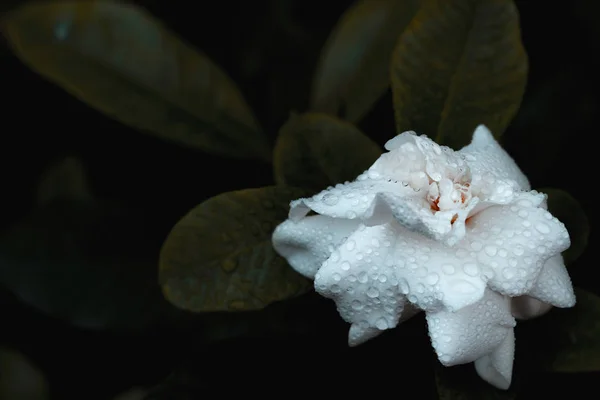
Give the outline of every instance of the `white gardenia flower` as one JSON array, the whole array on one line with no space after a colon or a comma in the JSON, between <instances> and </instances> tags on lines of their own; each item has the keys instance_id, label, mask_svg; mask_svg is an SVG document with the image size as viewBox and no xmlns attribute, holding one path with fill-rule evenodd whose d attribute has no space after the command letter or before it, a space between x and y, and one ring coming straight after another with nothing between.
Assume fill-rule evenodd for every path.
<instances>
[{"instance_id":1,"label":"white gardenia flower","mask_svg":"<svg viewBox=\"0 0 600 400\"><path fill-rule=\"evenodd\" d=\"M431 341L441 363L447 366L473 362L479 375L494 386L505 389L510 385L513 363L515 318L529 318L543 313L551 307L572 307L575 303L575 295L560 253L571 245L566 227L547 211L546 195L532 190L527 179L485 126L480 125L475 130L471 144L457 151L438 145L425 136L406 131L386 143L387 152L354 181L331 187L312 197L292 201L289 218L277 227L273 235L273 247L300 273L314 280L316 291L336 302L340 315L350 324L349 346L358 345L393 327L420 311L425 311Z\"/></svg>"}]
</instances>

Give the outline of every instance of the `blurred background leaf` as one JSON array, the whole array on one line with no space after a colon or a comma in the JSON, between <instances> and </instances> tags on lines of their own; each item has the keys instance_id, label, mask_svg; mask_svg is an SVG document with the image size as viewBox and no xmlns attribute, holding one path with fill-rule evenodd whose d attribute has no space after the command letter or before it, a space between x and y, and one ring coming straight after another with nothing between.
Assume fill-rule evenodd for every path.
<instances>
[{"instance_id":1,"label":"blurred background leaf","mask_svg":"<svg viewBox=\"0 0 600 400\"><path fill-rule=\"evenodd\" d=\"M395 49L391 67L392 88L397 132L412 130L427 135L439 143L457 149L469 143L474 129L479 124L485 124L493 133L498 140L519 108L527 80L528 62L521 40L518 12L512 0L466 0L458 2L451 2L444 0L424 0L423 5L400 37Z\"/></svg>"},{"instance_id":2,"label":"blurred background leaf","mask_svg":"<svg viewBox=\"0 0 600 400\"><path fill-rule=\"evenodd\" d=\"M3 19L3 30L17 56L31 68L98 110L126 124L176 142L220 155L271 160L270 147L255 118L233 81L205 55L189 47L143 9L129 4L106 0L102 1L76 1L28 3L5 15Z\"/></svg>"},{"instance_id":3,"label":"blurred background leaf","mask_svg":"<svg viewBox=\"0 0 600 400\"><path fill-rule=\"evenodd\" d=\"M81 162L77 158L69 157L46 169L37 188L40 205L22 220L0 235L0 283L24 302L48 315L66 320L78 327L124 331L141 330L162 322L169 311L177 311L164 300L156 280L157 251L159 246L157 238L148 234L149 223L143 214L123 208L116 204L96 200L88 190L87 181ZM140 243L132 239L145 238Z\"/></svg>"},{"instance_id":4,"label":"blurred background leaf","mask_svg":"<svg viewBox=\"0 0 600 400\"><path fill-rule=\"evenodd\" d=\"M160 254L160 281L167 299L178 307L196 312L257 310L273 302L293 297L308 290L313 284L289 267L286 261L276 254L272 246L271 235L275 227L287 217L290 201L306 194L303 190L280 186L273 186L224 193L207 200L192 210L175 225L165 241Z\"/></svg>"},{"instance_id":5,"label":"blurred background leaf","mask_svg":"<svg viewBox=\"0 0 600 400\"><path fill-rule=\"evenodd\" d=\"M564 261L567 266L575 262L585 249L588 243L590 228L587 217L579 202L568 193L560 189L554 188L542 188L538 191L548 194L548 208L552 215L564 223L569 233L571 244L569 248L563 252Z\"/></svg>"},{"instance_id":6,"label":"blurred background leaf","mask_svg":"<svg viewBox=\"0 0 600 400\"><path fill-rule=\"evenodd\" d=\"M521 323L519 340L527 344L530 359L537 367L550 372L566 372L571 373L600 371L600 296L580 288L575 288L577 303L572 309L553 309L546 315L538 319Z\"/></svg>"},{"instance_id":7,"label":"blurred background leaf","mask_svg":"<svg viewBox=\"0 0 600 400\"><path fill-rule=\"evenodd\" d=\"M275 179L278 184L284 184L309 189L313 191L320 191L329 186L355 179L360 174L370 167L382 153L380 146L365 135L354 125L330 115L319 113L307 113L300 115L292 115L288 121L282 127L276 143L274 154L274 169Z\"/></svg>"},{"instance_id":8,"label":"blurred background leaf","mask_svg":"<svg viewBox=\"0 0 600 400\"><path fill-rule=\"evenodd\" d=\"M4 347L0 347L0 398L8 400L46 400L50 399L48 392L48 383L45 378L43 373L27 357L16 350Z\"/></svg>"},{"instance_id":9,"label":"blurred background leaf","mask_svg":"<svg viewBox=\"0 0 600 400\"><path fill-rule=\"evenodd\" d=\"M417 11L421 0L358 0L344 13L334 28L327 42L322 49L313 81L311 100L311 110L329 113L338 116L351 122L357 122L366 114L389 87L390 82L389 69L393 49L400 35Z\"/></svg>"},{"instance_id":10,"label":"blurred background leaf","mask_svg":"<svg viewBox=\"0 0 600 400\"><path fill-rule=\"evenodd\" d=\"M80 159L71 156L64 159L45 170L40 178L40 181L37 188L37 202L40 204L45 204L57 199L67 199L85 201L92 201L92 194L88 182L85 170Z\"/></svg>"},{"instance_id":11,"label":"blurred background leaf","mask_svg":"<svg viewBox=\"0 0 600 400\"><path fill-rule=\"evenodd\" d=\"M512 388L506 391L497 389L486 382L479 378L473 379L476 374L472 364L461 365L450 367L443 367L436 359L435 364L435 378L438 395L438 400L512 400L516 399L516 391Z\"/></svg>"}]
</instances>

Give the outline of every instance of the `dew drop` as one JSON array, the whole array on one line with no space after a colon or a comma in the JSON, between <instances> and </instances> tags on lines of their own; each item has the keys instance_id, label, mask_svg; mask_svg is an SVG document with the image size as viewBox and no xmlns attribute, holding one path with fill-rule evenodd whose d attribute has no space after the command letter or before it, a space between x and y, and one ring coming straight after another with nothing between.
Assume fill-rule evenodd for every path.
<instances>
[{"instance_id":1,"label":"dew drop","mask_svg":"<svg viewBox=\"0 0 600 400\"><path fill-rule=\"evenodd\" d=\"M477 241L473 241L472 243L471 241L471 248L475 251L479 251L483 248L483 244L481 242Z\"/></svg>"},{"instance_id":2,"label":"dew drop","mask_svg":"<svg viewBox=\"0 0 600 400\"><path fill-rule=\"evenodd\" d=\"M349 251L353 251L356 247L356 242L353 240L348 240L346 244L346 249Z\"/></svg>"},{"instance_id":3,"label":"dew drop","mask_svg":"<svg viewBox=\"0 0 600 400\"><path fill-rule=\"evenodd\" d=\"M432 273L428 275L427 276L425 282L430 285L435 285L439 280L439 275L436 273Z\"/></svg>"},{"instance_id":4,"label":"dew drop","mask_svg":"<svg viewBox=\"0 0 600 400\"><path fill-rule=\"evenodd\" d=\"M402 278L399 282L400 292L405 295L409 293L409 287L407 281L403 279Z\"/></svg>"},{"instance_id":5,"label":"dew drop","mask_svg":"<svg viewBox=\"0 0 600 400\"><path fill-rule=\"evenodd\" d=\"M455 273L455 268L453 265L449 264L445 264L443 265L442 266L442 271L446 274L451 275Z\"/></svg>"},{"instance_id":6,"label":"dew drop","mask_svg":"<svg viewBox=\"0 0 600 400\"><path fill-rule=\"evenodd\" d=\"M550 229L549 226L544 223L537 223L535 227L539 232L543 234L547 234L550 233Z\"/></svg>"},{"instance_id":7,"label":"dew drop","mask_svg":"<svg viewBox=\"0 0 600 400\"><path fill-rule=\"evenodd\" d=\"M366 293L368 297L373 298L377 297L379 295L379 291L377 288L373 287L369 287Z\"/></svg>"},{"instance_id":8,"label":"dew drop","mask_svg":"<svg viewBox=\"0 0 600 400\"><path fill-rule=\"evenodd\" d=\"M502 270L502 274L505 279L512 279L515 275L514 270L511 268L505 268Z\"/></svg>"},{"instance_id":9,"label":"dew drop","mask_svg":"<svg viewBox=\"0 0 600 400\"><path fill-rule=\"evenodd\" d=\"M381 317L376 321L375 325L377 329L382 330L388 329L388 324L385 318Z\"/></svg>"},{"instance_id":10,"label":"dew drop","mask_svg":"<svg viewBox=\"0 0 600 400\"><path fill-rule=\"evenodd\" d=\"M347 261L345 261L341 263L341 266L340 266L343 271L348 271L350 268L350 263Z\"/></svg>"},{"instance_id":11,"label":"dew drop","mask_svg":"<svg viewBox=\"0 0 600 400\"><path fill-rule=\"evenodd\" d=\"M366 272L364 271L363 271L358 274L358 281L361 283L366 283L368 280L368 276Z\"/></svg>"},{"instance_id":12,"label":"dew drop","mask_svg":"<svg viewBox=\"0 0 600 400\"><path fill-rule=\"evenodd\" d=\"M331 206L335 206L338 202L339 200L338 196L335 195L330 193L326 193L323 198L323 202L327 205Z\"/></svg>"},{"instance_id":13,"label":"dew drop","mask_svg":"<svg viewBox=\"0 0 600 400\"><path fill-rule=\"evenodd\" d=\"M353 300L351 303L352 310L353 309L357 311L363 309L364 305L358 300Z\"/></svg>"},{"instance_id":14,"label":"dew drop","mask_svg":"<svg viewBox=\"0 0 600 400\"><path fill-rule=\"evenodd\" d=\"M491 257L494 257L497 253L497 249L495 246L491 245L487 245L484 250L487 255Z\"/></svg>"}]
</instances>

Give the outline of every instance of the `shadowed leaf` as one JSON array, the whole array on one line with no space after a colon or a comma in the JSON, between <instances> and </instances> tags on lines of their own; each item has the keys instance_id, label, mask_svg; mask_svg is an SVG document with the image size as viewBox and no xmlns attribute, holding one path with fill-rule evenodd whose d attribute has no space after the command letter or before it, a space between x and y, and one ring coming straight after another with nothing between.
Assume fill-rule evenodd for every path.
<instances>
[{"instance_id":1,"label":"shadowed leaf","mask_svg":"<svg viewBox=\"0 0 600 400\"><path fill-rule=\"evenodd\" d=\"M50 398L48 393L49 385L40 369L36 366L24 355L17 351L6 347L0 347L0 398L14 400L46 400Z\"/></svg>"},{"instance_id":2,"label":"shadowed leaf","mask_svg":"<svg viewBox=\"0 0 600 400\"><path fill-rule=\"evenodd\" d=\"M88 182L82 165L77 158L70 157L49 167L42 175L38 187L39 206L0 236L0 284L16 295L20 300L50 316L66 320L81 328L127 331L136 330L161 322L166 312L178 311L164 300L156 280L156 256L160 243L160 232L155 232L144 211L126 209L118 205L94 199L88 189Z\"/></svg>"},{"instance_id":3,"label":"shadowed leaf","mask_svg":"<svg viewBox=\"0 0 600 400\"><path fill-rule=\"evenodd\" d=\"M160 256L160 280L166 298L178 307L196 312L258 310L273 302L290 298L306 291L311 287L311 282L295 272L273 249L271 239L274 228L287 217L290 201L307 194L302 190L276 186L223 193L208 200L193 209L176 224L165 241Z\"/></svg>"},{"instance_id":4,"label":"shadowed leaf","mask_svg":"<svg viewBox=\"0 0 600 400\"><path fill-rule=\"evenodd\" d=\"M577 303L572 309L554 309L546 316L525 325L522 336L531 343L536 358L546 370L556 372L567 372L571 373L600 371L600 296L577 287L575 291Z\"/></svg>"},{"instance_id":5,"label":"shadowed leaf","mask_svg":"<svg viewBox=\"0 0 600 400\"><path fill-rule=\"evenodd\" d=\"M358 0L342 16L330 36L322 51L312 86L311 109L340 116L348 121L357 122L367 113L378 99L384 94L390 83L389 68L395 43L417 10L420 0Z\"/></svg>"},{"instance_id":6,"label":"shadowed leaf","mask_svg":"<svg viewBox=\"0 0 600 400\"><path fill-rule=\"evenodd\" d=\"M38 184L37 200L39 204L44 204L56 199L67 198L73 199L88 200L92 199L91 193L84 168L79 159L74 157L69 157L54 164L43 173Z\"/></svg>"},{"instance_id":7,"label":"shadowed leaf","mask_svg":"<svg viewBox=\"0 0 600 400\"><path fill-rule=\"evenodd\" d=\"M590 228L587 217L579 202L568 193L562 190L555 188L543 188L538 190L548 195L548 208L552 215L564 223L569 233L571 244L569 248L562 253L567 266L573 263L584 251L587 246Z\"/></svg>"},{"instance_id":8,"label":"shadowed leaf","mask_svg":"<svg viewBox=\"0 0 600 400\"><path fill-rule=\"evenodd\" d=\"M293 115L281 129L276 144L274 155L274 164L275 178L277 183L319 191L329 186L354 179L372 165L382 153L381 148L374 142L353 125L330 115L317 113L309 113L299 116Z\"/></svg>"},{"instance_id":9,"label":"shadowed leaf","mask_svg":"<svg viewBox=\"0 0 600 400\"><path fill-rule=\"evenodd\" d=\"M456 148L469 144L474 127L484 123L499 139L519 107L526 83L528 62L521 40L518 12L512 0L468 0L462 1L426 0L400 38L395 48L391 69L391 77L397 132L412 130L435 138L436 142Z\"/></svg>"},{"instance_id":10,"label":"shadowed leaf","mask_svg":"<svg viewBox=\"0 0 600 400\"><path fill-rule=\"evenodd\" d=\"M112 1L66 1L27 4L6 15L3 21L3 29L17 56L34 70L93 107L114 118L137 129L150 132L160 137L203 150L229 156L270 159L269 146L247 104L232 80L207 57L184 43L146 12L135 6Z\"/></svg>"},{"instance_id":11,"label":"shadowed leaf","mask_svg":"<svg viewBox=\"0 0 600 400\"><path fill-rule=\"evenodd\" d=\"M143 238L146 232L142 213L134 215L127 210L107 204L61 199L44 204L35 210L26 218L0 237L0 282L23 301L49 315L66 320L77 326L92 329L136 330L160 320L169 306L161 297L160 289L156 282L156 260L152 255L153 240Z\"/></svg>"}]
</instances>

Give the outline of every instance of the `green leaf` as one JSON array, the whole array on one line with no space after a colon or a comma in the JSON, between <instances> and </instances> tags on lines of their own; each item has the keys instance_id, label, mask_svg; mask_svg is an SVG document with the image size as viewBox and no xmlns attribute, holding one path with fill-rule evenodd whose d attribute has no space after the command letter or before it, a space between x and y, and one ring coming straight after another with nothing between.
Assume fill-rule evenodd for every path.
<instances>
[{"instance_id":1,"label":"green leaf","mask_svg":"<svg viewBox=\"0 0 600 400\"><path fill-rule=\"evenodd\" d=\"M275 179L278 184L285 184L317 191L323 190L328 186L354 179L372 165L382 153L381 148L352 124L326 114L316 113L308 113L299 116L293 115L282 127L276 143L274 155L274 163Z\"/></svg>"},{"instance_id":2,"label":"green leaf","mask_svg":"<svg viewBox=\"0 0 600 400\"><path fill-rule=\"evenodd\" d=\"M175 225L163 245L160 255L160 281L166 298L176 306L190 311L199 312L256 310L276 301L287 299L307 291L311 286L311 282L295 272L273 249L271 239L273 229L287 217L290 201L306 194L302 190L279 186L242 190L224 193L211 198L194 208Z\"/></svg>"},{"instance_id":3,"label":"green leaf","mask_svg":"<svg viewBox=\"0 0 600 400\"><path fill-rule=\"evenodd\" d=\"M154 255L158 251L159 241L154 238L145 213L122 208L118 205L69 199L56 199L42 205L0 237L0 283L13 293L22 301L50 316L68 321L74 325L88 329L104 329L122 331L135 331L160 322L168 310L177 310L164 301L156 281L156 260Z\"/></svg>"},{"instance_id":4,"label":"green leaf","mask_svg":"<svg viewBox=\"0 0 600 400\"><path fill-rule=\"evenodd\" d=\"M571 241L571 245L563 254L566 266L572 264L583 252L587 246L590 229L587 217L579 202L568 193L562 190L555 188L543 188L538 191L548 194L548 208L552 215L564 223L569 233Z\"/></svg>"},{"instance_id":5,"label":"green leaf","mask_svg":"<svg viewBox=\"0 0 600 400\"><path fill-rule=\"evenodd\" d=\"M4 347L0 347L0 398L4 399L19 400L46 400L50 398L49 393L49 385L41 370L35 365L23 354L13 349Z\"/></svg>"},{"instance_id":6,"label":"green leaf","mask_svg":"<svg viewBox=\"0 0 600 400\"><path fill-rule=\"evenodd\" d=\"M270 148L253 115L238 89L228 76L207 57L184 43L147 12L135 6L113 1L66 1L27 4L6 15L3 21L3 29L16 55L28 66L81 100L120 122L178 143L217 154L246 158L271 159Z\"/></svg>"},{"instance_id":7,"label":"green leaf","mask_svg":"<svg viewBox=\"0 0 600 400\"><path fill-rule=\"evenodd\" d=\"M439 400L512 400L516 398L516 392L511 388L506 391L498 389L494 387L479 377L471 364L462 365L451 367L444 367L436 361L435 377L438 395Z\"/></svg>"},{"instance_id":8,"label":"green leaf","mask_svg":"<svg viewBox=\"0 0 600 400\"><path fill-rule=\"evenodd\" d=\"M483 123L499 138L519 108L526 83L528 68L528 60L521 41L518 12L512 0L468 0L457 2L442 0L425 0L422 7L401 36L396 46L391 66L392 88L396 122L398 132L412 130L435 139L439 143L455 148L460 148L470 142L474 128Z\"/></svg>"},{"instance_id":9,"label":"green leaf","mask_svg":"<svg viewBox=\"0 0 600 400\"><path fill-rule=\"evenodd\" d=\"M74 157L68 157L50 166L47 170L43 172L37 189L37 200L39 204L45 204L57 199L78 199L84 201L92 200L91 190L88 183L86 172L80 160Z\"/></svg>"},{"instance_id":10,"label":"green leaf","mask_svg":"<svg viewBox=\"0 0 600 400\"><path fill-rule=\"evenodd\" d=\"M37 193L38 205L32 212L0 235L0 283L23 302L52 317L63 319L78 327L119 331L136 331L180 314L178 310L165 301L157 284L156 257L164 232L152 225L145 211L140 208L132 210L111 202L100 201L92 197L83 165L77 158L69 157L50 166L41 176Z\"/></svg>"},{"instance_id":11,"label":"green leaf","mask_svg":"<svg viewBox=\"0 0 600 400\"><path fill-rule=\"evenodd\" d=\"M533 348L534 357L540 362L543 368L549 371L571 373L600 371L600 296L577 287L575 291L577 303L572 309L552 309L548 315L524 325L522 336Z\"/></svg>"},{"instance_id":12,"label":"green leaf","mask_svg":"<svg viewBox=\"0 0 600 400\"><path fill-rule=\"evenodd\" d=\"M383 95L390 85L389 68L394 46L398 38L418 9L420 0L401 0L397 1L381 0L358 0L341 17L322 50L313 83L311 101L311 109L337 115L352 122L357 122L369 111L377 100Z\"/></svg>"}]
</instances>

